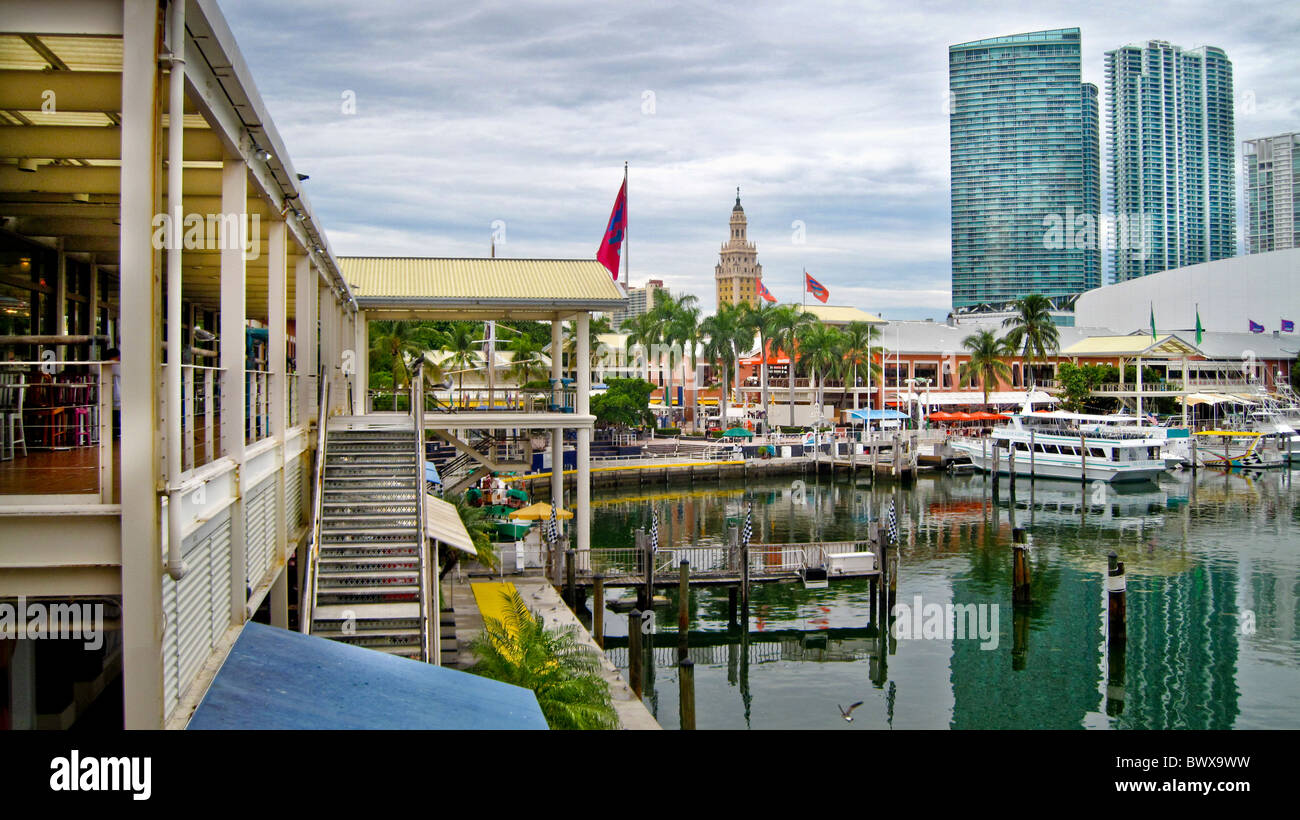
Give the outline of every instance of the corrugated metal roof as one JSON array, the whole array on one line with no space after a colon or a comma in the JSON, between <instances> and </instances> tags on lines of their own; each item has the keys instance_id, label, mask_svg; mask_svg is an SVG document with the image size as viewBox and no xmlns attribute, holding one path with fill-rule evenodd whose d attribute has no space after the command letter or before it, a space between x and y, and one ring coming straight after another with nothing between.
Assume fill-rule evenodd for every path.
<instances>
[{"instance_id":1,"label":"corrugated metal roof","mask_svg":"<svg viewBox=\"0 0 1300 820\"><path fill-rule=\"evenodd\" d=\"M619 307L626 299L603 265L594 260L485 258L338 257L338 261L345 277L352 286L360 304L385 304L399 301L426 304L439 301L458 302L517 302L521 304L610 303L610 307Z\"/></svg>"},{"instance_id":2,"label":"corrugated metal roof","mask_svg":"<svg viewBox=\"0 0 1300 820\"><path fill-rule=\"evenodd\" d=\"M863 322L871 324L886 324L884 319L851 306L818 305L802 305L802 310L813 315L822 322L847 324L853 322Z\"/></svg>"},{"instance_id":3,"label":"corrugated metal roof","mask_svg":"<svg viewBox=\"0 0 1300 820\"><path fill-rule=\"evenodd\" d=\"M1119 336L1096 336L1080 340L1067 348L1061 350L1061 356L1147 355L1156 356L1172 356L1195 355L1199 352L1195 347L1170 334L1160 336L1154 343L1150 336L1145 334Z\"/></svg>"}]
</instances>

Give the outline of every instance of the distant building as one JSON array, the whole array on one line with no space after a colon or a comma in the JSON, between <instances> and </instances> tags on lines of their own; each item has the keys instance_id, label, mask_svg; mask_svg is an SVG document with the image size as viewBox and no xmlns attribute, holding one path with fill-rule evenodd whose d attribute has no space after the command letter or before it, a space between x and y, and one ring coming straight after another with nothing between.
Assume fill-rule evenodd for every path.
<instances>
[{"instance_id":1,"label":"distant building","mask_svg":"<svg viewBox=\"0 0 1300 820\"><path fill-rule=\"evenodd\" d=\"M949 46L952 225L952 296L954 308L1013 300L1035 292L1053 298L1081 292L1102 284L1098 221L1101 211L1097 88L1081 81L1080 33L1078 27L997 37Z\"/></svg>"},{"instance_id":2,"label":"distant building","mask_svg":"<svg viewBox=\"0 0 1300 820\"><path fill-rule=\"evenodd\" d=\"M1246 234L1246 253L1258 253L1300 247L1300 199L1297 189L1300 184L1300 133L1289 133L1273 137L1250 140L1243 142L1243 169L1247 227Z\"/></svg>"},{"instance_id":3,"label":"distant building","mask_svg":"<svg viewBox=\"0 0 1300 820\"><path fill-rule=\"evenodd\" d=\"M643 288L628 287L628 298L627 307L611 315L611 327L617 330L623 321L644 314L654 306L654 292L665 287L662 280L650 279Z\"/></svg>"},{"instance_id":4,"label":"distant building","mask_svg":"<svg viewBox=\"0 0 1300 820\"><path fill-rule=\"evenodd\" d=\"M758 286L762 277L762 267L757 262L755 245L747 240L747 220L740 202L739 187L730 220L730 236L728 242L723 245L720 252L720 262L715 268L715 279L718 305L747 303L755 306L760 300Z\"/></svg>"},{"instance_id":5,"label":"distant building","mask_svg":"<svg viewBox=\"0 0 1300 820\"><path fill-rule=\"evenodd\" d=\"M1114 282L1121 282L1169 269L1222 259L1236 254L1235 197L1235 151L1232 64L1221 49L1208 46L1187 50L1154 39L1144 45L1132 44L1105 53L1108 139L1109 205L1116 222L1116 241L1112 254Z\"/></svg>"}]
</instances>

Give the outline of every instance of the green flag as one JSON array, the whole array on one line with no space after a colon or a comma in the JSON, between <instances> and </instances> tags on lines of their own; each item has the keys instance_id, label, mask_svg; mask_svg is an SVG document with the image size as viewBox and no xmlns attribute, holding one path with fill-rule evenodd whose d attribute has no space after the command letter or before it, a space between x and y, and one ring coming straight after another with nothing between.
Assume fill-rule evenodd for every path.
<instances>
[{"instance_id":1,"label":"green flag","mask_svg":"<svg viewBox=\"0 0 1300 820\"><path fill-rule=\"evenodd\" d=\"M1153 343L1157 341L1156 325L1154 315L1153 302L1151 306L1150 321L1151 332Z\"/></svg>"},{"instance_id":2,"label":"green flag","mask_svg":"<svg viewBox=\"0 0 1300 820\"><path fill-rule=\"evenodd\" d=\"M1198 346L1202 343L1203 327L1199 315L1199 306L1197 306L1196 313L1196 342Z\"/></svg>"}]
</instances>

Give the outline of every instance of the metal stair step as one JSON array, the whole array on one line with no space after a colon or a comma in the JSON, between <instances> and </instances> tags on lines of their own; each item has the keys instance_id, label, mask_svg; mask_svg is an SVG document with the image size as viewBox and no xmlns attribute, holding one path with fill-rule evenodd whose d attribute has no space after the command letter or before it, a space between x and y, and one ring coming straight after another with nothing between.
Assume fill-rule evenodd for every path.
<instances>
[{"instance_id":1,"label":"metal stair step","mask_svg":"<svg viewBox=\"0 0 1300 820\"><path fill-rule=\"evenodd\" d=\"M419 569L417 567L409 571L395 570L371 570L324 574L318 576L319 587L333 590L344 587L365 587L369 586L388 588L396 586L418 586L419 578Z\"/></svg>"},{"instance_id":2,"label":"metal stair step","mask_svg":"<svg viewBox=\"0 0 1300 820\"><path fill-rule=\"evenodd\" d=\"M359 624L366 621L409 620L418 623L420 616L420 607L418 603L395 602L391 603L343 605L327 605L315 607L313 611L314 622L331 621L342 621L352 618Z\"/></svg>"}]
</instances>

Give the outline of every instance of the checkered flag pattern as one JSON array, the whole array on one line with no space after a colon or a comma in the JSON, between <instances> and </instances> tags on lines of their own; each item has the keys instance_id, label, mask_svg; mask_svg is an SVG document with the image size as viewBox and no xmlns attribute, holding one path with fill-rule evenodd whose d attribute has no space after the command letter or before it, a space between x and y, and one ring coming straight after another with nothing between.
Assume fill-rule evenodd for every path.
<instances>
[{"instance_id":1,"label":"checkered flag pattern","mask_svg":"<svg viewBox=\"0 0 1300 820\"><path fill-rule=\"evenodd\" d=\"M649 532L649 548L652 553L657 551L659 547L658 520L656 509L652 506L651 512L652 516L651 525Z\"/></svg>"},{"instance_id":2,"label":"checkered flag pattern","mask_svg":"<svg viewBox=\"0 0 1300 820\"><path fill-rule=\"evenodd\" d=\"M743 529L741 535L741 544L748 545L752 536L752 504L750 504L747 509L746 517Z\"/></svg>"},{"instance_id":3,"label":"checkered flag pattern","mask_svg":"<svg viewBox=\"0 0 1300 820\"><path fill-rule=\"evenodd\" d=\"M890 542L894 544L898 544L898 533L897 520L894 500L890 499L887 517L887 529Z\"/></svg>"}]
</instances>

